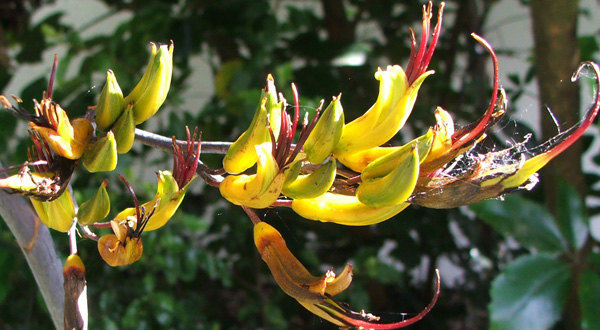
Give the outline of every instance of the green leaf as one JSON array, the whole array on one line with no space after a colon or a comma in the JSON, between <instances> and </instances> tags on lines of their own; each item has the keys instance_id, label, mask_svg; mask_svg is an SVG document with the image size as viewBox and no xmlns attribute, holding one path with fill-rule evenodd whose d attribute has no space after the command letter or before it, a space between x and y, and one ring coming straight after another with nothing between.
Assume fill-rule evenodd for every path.
<instances>
[{"instance_id":1,"label":"green leaf","mask_svg":"<svg viewBox=\"0 0 600 330\"><path fill-rule=\"evenodd\" d=\"M594 56L600 49L597 39L595 35L585 35L578 38L580 49L580 61L593 61L595 60Z\"/></svg>"},{"instance_id":2,"label":"green leaf","mask_svg":"<svg viewBox=\"0 0 600 330\"><path fill-rule=\"evenodd\" d=\"M501 234L505 236L512 236L523 246L530 248L536 249L542 252L559 252L567 250L567 245L556 224L552 216L546 208L538 204L515 195L507 195L504 201L498 200L487 200L471 205L470 209L475 212L477 216L492 227Z\"/></svg>"},{"instance_id":3,"label":"green leaf","mask_svg":"<svg viewBox=\"0 0 600 330\"><path fill-rule=\"evenodd\" d=\"M600 277L598 273L588 270L582 274L580 279L579 296L582 311L581 326L582 329L595 329L600 323L600 295L598 294L600 291Z\"/></svg>"},{"instance_id":4,"label":"green leaf","mask_svg":"<svg viewBox=\"0 0 600 330\"><path fill-rule=\"evenodd\" d=\"M570 269L568 265L559 260L547 255L522 256L510 263L492 283L491 294L491 302L488 307L490 314L490 329L496 330L505 329L513 329L544 330L548 329L559 319L568 294L571 278Z\"/></svg>"},{"instance_id":5,"label":"green leaf","mask_svg":"<svg viewBox=\"0 0 600 330\"><path fill-rule=\"evenodd\" d=\"M559 182L558 197L556 209L556 218L559 230L567 241L572 249L577 250L581 248L585 242L588 236L588 225L589 221L586 212L585 206L580 197L573 187L564 180L560 179Z\"/></svg>"}]
</instances>

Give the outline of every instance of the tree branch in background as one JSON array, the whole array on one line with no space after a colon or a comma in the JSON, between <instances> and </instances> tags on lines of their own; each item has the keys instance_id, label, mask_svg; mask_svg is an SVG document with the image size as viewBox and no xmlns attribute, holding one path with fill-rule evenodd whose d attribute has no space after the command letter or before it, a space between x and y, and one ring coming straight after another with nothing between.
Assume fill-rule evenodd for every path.
<instances>
[{"instance_id":1,"label":"tree branch in background","mask_svg":"<svg viewBox=\"0 0 600 330\"><path fill-rule=\"evenodd\" d=\"M551 137L556 135L557 127L551 115L546 112L548 107L562 125L569 126L580 121L580 113L579 86L570 81L571 74L577 68L580 61L579 46L576 31L579 1L565 0L550 1L532 0L531 7L535 47L535 60L536 72L539 90L539 99L542 106L542 140L546 140ZM561 175L576 188L580 195L585 195L585 181L581 168L582 142L578 141L553 161L543 172L547 205L552 209L555 204L556 185L552 184L557 175Z\"/></svg>"},{"instance_id":2,"label":"tree branch in background","mask_svg":"<svg viewBox=\"0 0 600 330\"><path fill-rule=\"evenodd\" d=\"M531 0L531 9L535 48L535 62L540 102L543 106L541 119L543 140L556 135L557 128L553 116L557 118L559 122L568 126L580 121L580 112L579 85L571 83L569 78L580 60L579 47L576 28L577 24L579 1L567 0L546 1L542 0ZM582 170L581 161L583 150L583 145L581 140L574 143L570 148L554 159L542 172L546 204L550 210L555 210L557 199L557 178L561 176L574 186L581 196L586 196L586 183ZM572 281L563 316L565 321L565 330L581 329L581 305L578 295L579 281L584 268L577 266L577 260L571 268ZM546 114L546 106L552 111L553 115Z\"/></svg>"}]
</instances>

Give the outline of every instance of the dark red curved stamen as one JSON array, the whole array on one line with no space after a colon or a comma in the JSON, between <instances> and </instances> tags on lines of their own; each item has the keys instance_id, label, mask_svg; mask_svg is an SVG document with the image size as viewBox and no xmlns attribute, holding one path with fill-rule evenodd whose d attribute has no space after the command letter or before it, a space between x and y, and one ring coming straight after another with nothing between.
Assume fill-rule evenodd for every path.
<instances>
[{"instance_id":1,"label":"dark red curved stamen","mask_svg":"<svg viewBox=\"0 0 600 330\"><path fill-rule=\"evenodd\" d=\"M417 66L414 72L418 72L421 68L424 55L426 51L428 41L430 32L430 23L432 15L431 14L432 9L431 6L431 1L428 6L423 6L423 23L422 21L423 27L422 26L421 44L416 59L416 64Z\"/></svg>"},{"instance_id":2,"label":"dark red curved stamen","mask_svg":"<svg viewBox=\"0 0 600 330\"><path fill-rule=\"evenodd\" d=\"M172 137L173 153L173 175L176 181L178 182L181 171L180 167L182 162L181 157L181 151L180 147L176 144L176 140L174 136Z\"/></svg>"},{"instance_id":3,"label":"dark red curved stamen","mask_svg":"<svg viewBox=\"0 0 600 330\"><path fill-rule=\"evenodd\" d=\"M298 141L295 145L292 144L296 131L299 119L299 100L297 90L294 84L292 84L293 95L294 99L294 117L293 122L285 110L286 104L282 104L281 113L280 131L276 140L270 124L268 130L271 138L272 150L272 154L280 169L284 168L288 165L293 162L296 157L301 150L308 136L315 126L324 103L322 99L319 105L314 116L309 124L303 123L301 132Z\"/></svg>"},{"instance_id":4,"label":"dark red curved stamen","mask_svg":"<svg viewBox=\"0 0 600 330\"><path fill-rule=\"evenodd\" d=\"M436 269L436 288L432 299L428 306L415 316L399 322L389 323L376 323L364 319L363 314L347 310L353 315L346 315L349 317L338 320L344 322L349 325L357 328L372 329L376 330L379 329L388 330L402 328L413 324L420 320L429 313L436 303L439 297L441 284L439 270ZM323 311L327 312L327 309L323 309L320 305L316 305L324 310ZM334 308L333 306L329 306L329 308ZM337 319L334 314L332 316Z\"/></svg>"},{"instance_id":5,"label":"dark red curved stamen","mask_svg":"<svg viewBox=\"0 0 600 330\"><path fill-rule=\"evenodd\" d=\"M198 127L196 127L192 136L190 140L190 136L189 129L186 125L187 136L188 140L187 147L187 151L185 163L187 168L185 172L185 185L192 179L196 171L199 161L201 150L201 138L198 134ZM196 144L196 149L194 153L194 147ZM196 137L198 137L197 144L196 143Z\"/></svg>"},{"instance_id":6,"label":"dark red curved stamen","mask_svg":"<svg viewBox=\"0 0 600 330\"><path fill-rule=\"evenodd\" d=\"M497 96L497 92L499 88L499 72L497 56L488 42L479 36L473 33L472 35L478 42L484 46L491 56L493 64L493 91L489 106L484 115L476 124L474 123L470 124L455 132L452 136L452 149L454 150L458 149L467 143L480 137L489 126L488 124L496 108Z\"/></svg>"},{"instance_id":7,"label":"dark red curved stamen","mask_svg":"<svg viewBox=\"0 0 600 330\"><path fill-rule=\"evenodd\" d=\"M178 184L179 189L182 189L186 184L190 182L194 175L198 166L201 149L201 140L198 136L198 140L196 144L196 138L198 135L198 127L195 128L193 135L190 134L189 127L186 126L187 142L185 155L177 143L175 137L173 137L173 176Z\"/></svg>"},{"instance_id":8,"label":"dark red curved stamen","mask_svg":"<svg viewBox=\"0 0 600 330\"><path fill-rule=\"evenodd\" d=\"M118 174L119 178L123 181L126 187L132 196L133 197L136 213L136 217L137 223L136 228L142 225L142 220L139 202L135 193L132 187L124 176L120 174Z\"/></svg>"},{"instance_id":9,"label":"dark red curved stamen","mask_svg":"<svg viewBox=\"0 0 600 330\"><path fill-rule=\"evenodd\" d=\"M435 28L433 33L431 42L426 54L425 55L423 61L424 66L420 69L421 73L419 75L425 72L430 62L438 42L442 23L443 9L445 4L442 2L439 7L437 21Z\"/></svg>"},{"instance_id":10,"label":"dark red curved stamen","mask_svg":"<svg viewBox=\"0 0 600 330\"><path fill-rule=\"evenodd\" d=\"M413 66L410 65L414 63L415 62L417 53L416 49L416 45L417 45L415 33L413 29L409 27L410 38L411 50L409 58L409 61L407 65L406 72L407 76L409 76L412 74Z\"/></svg>"},{"instance_id":11,"label":"dark red curved stamen","mask_svg":"<svg viewBox=\"0 0 600 330\"><path fill-rule=\"evenodd\" d=\"M16 107L12 105L4 95L0 95L0 104L13 115L19 118L36 123L38 123L38 117L35 115L33 115L22 106L23 100L13 95L10 96L18 103Z\"/></svg>"},{"instance_id":12,"label":"dark red curved stamen","mask_svg":"<svg viewBox=\"0 0 600 330\"><path fill-rule=\"evenodd\" d=\"M276 159L277 142L272 128L269 123L268 129L271 141L271 148L273 157Z\"/></svg>"},{"instance_id":13,"label":"dark red curved stamen","mask_svg":"<svg viewBox=\"0 0 600 330\"><path fill-rule=\"evenodd\" d=\"M156 203L148 215L147 213L146 215L146 211L144 206L141 206L142 213L141 218L142 218L141 222L142 223L137 225L133 235L133 237L140 237L141 234L145 228L150 219L153 215L156 210Z\"/></svg>"},{"instance_id":14,"label":"dark red curved stamen","mask_svg":"<svg viewBox=\"0 0 600 330\"><path fill-rule=\"evenodd\" d=\"M299 139L296 144L290 156L287 160L285 165L289 164L294 161L294 160L302 148L308 137L314 128L319 117L325 100L321 100L319 105L316 110L314 115L311 121L308 125L303 124L303 127Z\"/></svg>"},{"instance_id":15,"label":"dark red curved stamen","mask_svg":"<svg viewBox=\"0 0 600 330\"><path fill-rule=\"evenodd\" d=\"M428 43L431 26L432 10L432 2L430 1L428 5L423 7L423 22L421 42L417 51L416 46L416 40L414 32L411 28L410 30L411 38L411 53L406 70L406 75L408 80L408 84L412 84L416 79L426 71L432 57L439 38L441 28L444 4L442 1L439 8L436 26L435 26L431 42L428 47Z\"/></svg>"},{"instance_id":16,"label":"dark red curved stamen","mask_svg":"<svg viewBox=\"0 0 600 330\"><path fill-rule=\"evenodd\" d=\"M48 144L45 140L44 141L38 133L30 130L29 133L34 146L28 149L28 161L32 164L37 164L33 166L34 170L39 173L46 172L50 172L53 167L53 162L54 160Z\"/></svg>"},{"instance_id":17,"label":"dark red curved stamen","mask_svg":"<svg viewBox=\"0 0 600 330\"><path fill-rule=\"evenodd\" d=\"M579 127L576 128L573 133L569 135L556 145L547 151L545 152L549 157L548 161L557 156L579 139L584 133L593 123L600 110L600 69L596 63L590 61L586 61L581 63L577 70L573 75L571 79L573 81L578 80L582 70L586 66L591 66L594 72L596 81L596 93L593 106L587 111L583 120L579 123ZM542 145L542 146L556 142L554 139L547 142ZM560 135L564 136L570 132L573 128L571 128Z\"/></svg>"},{"instance_id":18,"label":"dark red curved stamen","mask_svg":"<svg viewBox=\"0 0 600 330\"><path fill-rule=\"evenodd\" d=\"M291 147L293 136L291 133L293 129L291 126L290 121L289 115L285 111L285 102L281 108L281 119L279 136L277 142L276 147L273 151L275 159L280 168L284 165L285 161Z\"/></svg>"},{"instance_id":19,"label":"dark red curved stamen","mask_svg":"<svg viewBox=\"0 0 600 330\"><path fill-rule=\"evenodd\" d=\"M53 86L55 79L57 68L58 58L57 54L54 54L54 58L53 65L50 77L48 87L47 96L50 100L52 98Z\"/></svg>"}]
</instances>

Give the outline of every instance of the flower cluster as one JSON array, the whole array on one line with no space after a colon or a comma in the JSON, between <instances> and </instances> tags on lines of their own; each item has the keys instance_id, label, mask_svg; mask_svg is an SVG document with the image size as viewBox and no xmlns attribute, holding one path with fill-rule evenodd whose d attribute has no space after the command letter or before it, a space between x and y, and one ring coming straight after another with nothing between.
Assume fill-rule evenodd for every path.
<instances>
[{"instance_id":1,"label":"flower cluster","mask_svg":"<svg viewBox=\"0 0 600 330\"><path fill-rule=\"evenodd\" d=\"M473 148L486 137L486 132L504 116L507 107L504 92L499 86L497 58L490 45L479 36L473 35L491 54L494 67L494 92L483 116L477 121L456 130L451 115L439 106L435 111L435 125L424 134L401 146L384 146L405 124L413 108L420 85L434 72L427 69L440 33L443 3L440 7L437 23L431 33L432 3L423 10L423 33L419 47L413 34L411 55L406 70L396 64L376 72L375 77L380 82L378 99L363 115L345 124L340 95L333 99L317 121L320 110L303 132L294 146L291 142L298 117L297 94L294 87L295 110L294 122L290 129L290 117L285 111L286 101L281 94L278 99L272 77L268 77L262 100L251 125L229 149L223 161L224 170L229 174L220 185L221 194L232 203L249 207L289 206L304 218L353 226L368 225L387 220L412 204L435 208L452 208L499 196L516 189L531 189L537 181L536 172L580 137L598 113L598 100L580 124L535 149L543 151L536 155L517 145L503 150L480 152ZM597 64L585 62L572 78L576 80L582 67L590 65L597 72ZM256 174L239 174L256 165Z\"/></svg>"},{"instance_id":2,"label":"flower cluster","mask_svg":"<svg viewBox=\"0 0 600 330\"><path fill-rule=\"evenodd\" d=\"M578 139L594 120L600 108L600 91L594 105L579 124L540 146L541 153L524 152L520 144L503 150L479 152L475 146L486 137L486 132L504 116L507 107L504 92L499 86L497 59L490 45L477 35L472 36L490 52L493 63L493 92L487 109L480 119L457 130L450 113L439 107L434 112L435 124L422 135L401 146L384 146L403 128L411 113L421 86L433 72L428 68L441 32L443 3L439 7L436 25L432 28L432 2L423 8L422 34L419 43L411 29L411 54L406 68L395 65L377 71L374 76L379 82L379 93L375 102L361 117L346 123L340 93L325 106L322 100L313 117L300 121L298 92L293 84L293 115L287 114L288 103L282 94L277 93L273 77L269 75L258 106L249 127L228 149L223 159L223 170L213 171L200 164L201 145L198 131L186 129L187 141L167 140L173 156L173 171L158 171L156 194L148 202L140 203L128 181L121 177L132 197L134 206L124 209L107 222L111 207L105 179L96 193L78 208L68 188L71 176L80 163L90 172L114 171L119 155L129 152L136 137L136 126L153 117L165 100L170 87L173 65L173 45L153 44L149 63L140 81L128 95L124 96L113 71L108 70L107 79L96 106L91 107L85 118L70 119L64 109L51 98L57 62L56 57L48 88L32 114L23 108L21 99L14 97L17 107L0 94L0 104L15 115L28 121L33 146L28 153L28 162L15 168L19 173L0 179L0 187L30 197L34 208L42 222L50 228L73 235L77 224L86 237L96 240L100 256L111 266L128 265L140 259L143 252L142 234L162 227L171 219L179 207L191 183L199 174L233 204L242 206L253 222L255 246L281 289L313 313L342 328L377 329L395 329L409 325L423 318L435 305L440 291L439 273L433 298L423 311L411 318L396 323L380 323L378 317L364 311L355 312L334 298L352 282L352 265L347 265L338 276L331 269L322 276L313 276L292 253L277 230L259 218L253 210L275 206L288 206L303 218L352 226L365 226L388 220L412 204L433 208L452 208L499 196L517 189L529 189L537 183L536 172ZM85 289L85 267L72 247L65 269L66 284L79 294ZM591 66L596 76L600 78L600 67L586 61L572 77L576 81L583 66ZM93 229L112 229L108 234L96 235ZM71 322L81 322L75 315ZM70 300L74 305L78 296Z\"/></svg>"},{"instance_id":3,"label":"flower cluster","mask_svg":"<svg viewBox=\"0 0 600 330\"><path fill-rule=\"evenodd\" d=\"M335 301L333 296L350 285L352 267L347 267L338 278L332 271L321 277L313 277L288 250L283 239L275 229L258 219L250 208L264 208L272 206L288 206L303 218L352 226L370 225L389 219L412 204L433 208L452 208L499 196L517 189L531 189L537 182L536 172L580 137L593 121L600 107L600 94L581 123L537 148L541 153L532 155L518 145L503 150L479 152L475 146L486 137L486 132L504 116L506 109L505 93L499 86L497 58L490 45L476 34L472 36L490 52L493 62L493 92L488 108L479 120L456 130L451 115L439 106L435 111L435 125L422 135L401 146L383 146L399 132L411 114L420 87L433 72L427 70L440 34L442 18L443 2L440 6L435 27L431 28L432 6L431 2L423 10L423 31L419 45L411 29L412 50L406 70L397 65L377 70L375 77L379 82L379 92L376 102L362 116L345 124L341 95L336 96L322 113L322 101L312 122L304 121L297 143L292 144L298 119L298 95L293 84L294 110L293 121L286 112L287 103L284 97L276 94L273 78L269 76L260 103L250 127L232 144L223 160L223 168L228 174L219 186L222 196L234 204L243 206L254 222L256 246L280 287L312 312L341 327L393 329L407 324L381 324L370 314L353 312ZM597 64L585 62L572 78L576 80L582 67L589 66L600 76ZM438 295L423 312L427 314Z\"/></svg>"},{"instance_id":4,"label":"flower cluster","mask_svg":"<svg viewBox=\"0 0 600 330\"><path fill-rule=\"evenodd\" d=\"M194 180L200 153L200 141L196 142L197 130L192 134L187 128L187 139L182 147L173 137L173 171L159 171L157 192L153 199L140 205L129 183L122 177L134 199L135 207L124 209L108 222L100 222L110 214L110 199L106 188L109 181L104 180L95 194L77 208L72 195L67 189L72 174L80 163L90 172L113 171L117 165L118 153L127 153L134 143L136 126L153 116L165 101L171 83L173 44L168 45L152 45L151 57L142 78L130 93L124 97L113 72L108 70L106 83L100 94L98 102L84 118L69 119L66 111L51 99L57 64L56 55L47 92L40 102L35 101L35 113L31 114L21 106L22 101L16 96L17 106L13 106L6 97L0 96L2 106L18 117L29 120L29 131L33 144L28 154L28 162L19 167L19 172L9 177L0 179L0 187L9 189L14 193L29 196L35 210L41 221L50 228L63 232L70 232L77 223L87 237L98 240L98 247L101 257L111 266L127 265L140 259L143 249L141 235L143 231L155 230L165 225L173 216L181 203L190 184ZM112 233L98 237L91 228L112 228Z\"/></svg>"}]
</instances>

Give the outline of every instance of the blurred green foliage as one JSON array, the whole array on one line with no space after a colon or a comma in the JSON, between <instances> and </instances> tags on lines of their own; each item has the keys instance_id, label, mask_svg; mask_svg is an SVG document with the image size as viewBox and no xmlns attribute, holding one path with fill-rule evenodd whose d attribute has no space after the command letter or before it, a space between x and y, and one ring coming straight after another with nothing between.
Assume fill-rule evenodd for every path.
<instances>
[{"instance_id":1,"label":"blurred green foliage","mask_svg":"<svg viewBox=\"0 0 600 330\"><path fill-rule=\"evenodd\" d=\"M492 282L491 295L492 300L489 306L492 329L504 329L524 328L532 329L548 329L559 320L571 288L581 292L578 300L582 307L581 326L585 329L592 329L594 320L600 309L590 294L590 287L597 284L598 269L594 262L595 253L589 254L592 239L588 236L590 223L581 199L575 190L562 180L559 184L559 197L555 217L541 205L518 196L507 196L504 201L494 200L483 201L470 207L479 217L503 235L514 238L519 245L528 249L529 253L509 261L498 277ZM573 278L575 268L581 268L586 271L581 278Z\"/></svg>"},{"instance_id":2,"label":"blurred green foliage","mask_svg":"<svg viewBox=\"0 0 600 330\"><path fill-rule=\"evenodd\" d=\"M0 75L0 88L4 94L17 94L28 108L46 87L51 63L43 63L49 70L39 72L22 91L5 90L19 64L38 63L48 52L62 51L53 98L73 116L82 115L90 104L94 106L108 68L114 71L124 92L132 89L148 59L150 42L175 42L173 86L159 117L149 121L146 128L162 135L184 137L184 125L199 126L204 141L233 141L249 124L268 73L273 73L278 88L289 98L291 81L298 86L302 111L313 111L319 100L342 92L347 122L367 110L376 98L378 85L373 76L377 66L407 63L410 50L409 27L420 33L422 1L310 1L102 0L105 11L76 29L58 10L32 21L28 17L52 4L31 2L33 12L19 11L22 20L9 26L2 21L4 44L12 58ZM349 302L354 309L364 309L393 321L420 311L431 298L434 268L445 264L448 271L442 273L443 291L437 306L417 327L421 329L482 329L491 325L487 307L495 317L523 298L526 304L541 298L555 302L540 326L549 328L559 317L569 279L568 265L558 257L559 251L574 251L582 247L581 229L566 223L577 223L587 229L587 224L561 214L554 220L540 205L514 197L478 205L474 210L485 222L477 221L465 210L444 211L410 207L395 218L375 226L352 228L303 220L287 209L268 209L258 214L281 232L294 254L315 274L332 267L339 271L349 261L355 266L354 284L339 299ZM277 287L253 245L252 225L242 210L225 202L215 189L196 181L176 216L163 229L144 234L144 257L130 267L110 268L99 258L95 241L80 239L78 251L86 266L91 329L331 329L335 328L306 311ZM479 31L493 1L482 1L482 10L464 18L468 1L450 0L447 6L447 16L459 14L454 25L446 24L430 68L437 71L422 88L406 132L423 132L434 123L433 111L438 104L466 121L476 118L486 109L491 90L487 55L477 52L468 34ZM4 223L0 221L0 329L47 329L51 324L26 264ZM141 201L151 198L155 190L154 171L170 168L170 156L137 145L130 154L120 157L116 172L94 177L81 171L72 182L79 201L92 194L102 180L108 176L113 209L111 215L131 205L130 198L115 175L122 172L132 183ZM0 118L1 163L14 165L23 161L28 142L12 117L2 111ZM590 330L597 318L600 258L595 252L580 285L584 322ZM193 78L199 62L208 67L215 91L201 90ZM522 83L533 80L532 69L524 76L512 75L515 98L522 94ZM581 39L585 57L592 57L598 50L596 37ZM67 236L55 234L56 247L63 256L68 252ZM220 167L220 156L202 155L202 161L214 168ZM206 103L187 104L185 96L208 96ZM119 16L119 24L107 26L101 22ZM529 287L540 288L529 296L518 296ZM554 271L544 278L531 277L546 270ZM453 77L460 77L460 87L449 83ZM412 137L408 134L394 138L399 141Z\"/></svg>"}]
</instances>

